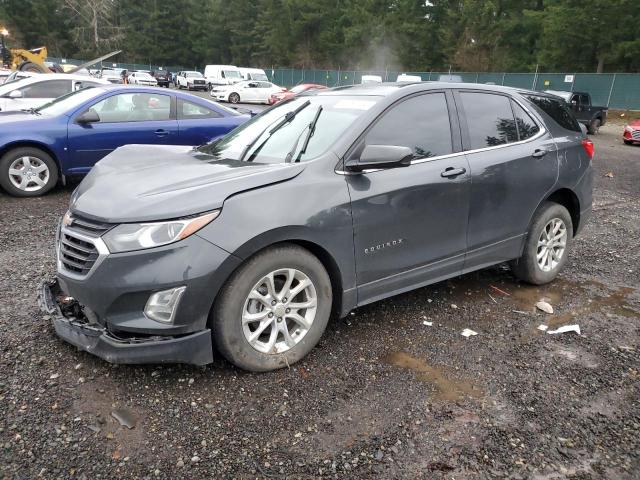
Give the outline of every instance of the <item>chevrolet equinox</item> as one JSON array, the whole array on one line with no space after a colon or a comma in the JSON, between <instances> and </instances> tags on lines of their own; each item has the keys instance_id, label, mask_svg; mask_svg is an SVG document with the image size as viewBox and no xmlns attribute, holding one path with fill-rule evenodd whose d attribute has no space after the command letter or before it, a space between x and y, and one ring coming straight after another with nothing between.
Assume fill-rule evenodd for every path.
<instances>
[{"instance_id":1,"label":"chevrolet equinox","mask_svg":"<svg viewBox=\"0 0 640 480\"><path fill-rule=\"evenodd\" d=\"M40 289L40 306L51 315L57 335L71 344L113 363L181 362L201 365L212 361L214 347L233 364L250 371L267 371L290 365L304 357L317 344L331 315L343 316L356 307L501 262L509 262L516 277L532 284L550 283L564 266L573 241L591 213L593 145L561 99L544 93L487 85L439 83L359 85L302 95L272 107L220 139L196 148L159 145L132 145L119 148L97 164L72 194L69 209L62 219L57 236L57 277Z\"/></svg>"}]
</instances>

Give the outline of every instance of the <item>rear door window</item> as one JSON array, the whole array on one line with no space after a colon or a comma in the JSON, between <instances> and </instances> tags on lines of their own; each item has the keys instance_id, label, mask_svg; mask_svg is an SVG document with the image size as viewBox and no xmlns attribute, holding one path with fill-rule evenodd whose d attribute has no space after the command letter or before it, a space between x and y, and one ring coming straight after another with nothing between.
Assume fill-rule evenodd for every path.
<instances>
[{"instance_id":1,"label":"rear door window","mask_svg":"<svg viewBox=\"0 0 640 480\"><path fill-rule=\"evenodd\" d=\"M553 119L561 127L571 131L581 132L579 124L575 117L564 101L548 97L533 95L528 95L526 98L538 107Z\"/></svg>"},{"instance_id":2,"label":"rear door window","mask_svg":"<svg viewBox=\"0 0 640 480\"><path fill-rule=\"evenodd\" d=\"M519 140L526 140L536 135L540 131L539 127L531 117L517 102L513 101L512 104L516 120L516 124L518 132Z\"/></svg>"},{"instance_id":3,"label":"rear door window","mask_svg":"<svg viewBox=\"0 0 640 480\"><path fill-rule=\"evenodd\" d=\"M469 137L469 149L474 150L510 143L518 140L518 133L509 98L503 95L477 92L461 92L460 96L465 114Z\"/></svg>"},{"instance_id":4,"label":"rear door window","mask_svg":"<svg viewBox=\"0 0 640 480\"><path fill-rule=\"evenodd\" d=\"M218 118L223 116L221 114L211 109L205 107L182 99L178 99L177 107L178 107L178 120L190 119Z\"/></svg>"},{"instance_id":5,"label":"rear door window","mask_svg":"<svg viewBox=\"0 0 640 480\"><path fill-rule=\"evenodd\" d=\"M411 148L416 158L425 158L450 154L453 152L450 121L447 106L446 98L444 93L430 93L409 98L392 107L371 129L365 136L365 145L386 145L405 146Z\"/></svg>"}]
</instances>

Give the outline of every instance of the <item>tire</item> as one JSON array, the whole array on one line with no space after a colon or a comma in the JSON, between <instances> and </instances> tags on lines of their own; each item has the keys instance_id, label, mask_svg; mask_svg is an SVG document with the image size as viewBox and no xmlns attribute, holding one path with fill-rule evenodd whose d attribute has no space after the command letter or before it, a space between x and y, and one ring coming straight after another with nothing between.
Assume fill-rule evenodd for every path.
<instances>
[{"instance_id":1,"label":"tire","mask_svg":"<svg viewBox=\"0 0 640 480\"><path fill-rule=\"evenodd\" d=\"M527 236L522 256L518 259L511 262L511 270L517 278L531 284L540 285L553 281L566 263L573 239L573 227L571 215L565 207L559 204L547 201L542 204L534 215ZM545 246L538 248L538 243L549 226L553 221L560 221L564 227L565 237L558 242L564 241L564 247L558 260L552 256L542 257L540 263L546 259L549 263L543 266L539 263L537 256L540 252L544 253ZM561 227L555 235L560 235ZM551 249L557 253L559 248Z\"/></svg>"},{"instance_id":2,"label":"tire","mask_svg":"<svg viewBox=\"0 0 640 480\"><path fill-rule=\"evenodd\" d=\"M236 104L240 102L240 97L238 93L233 92L233 93L230 94L228 99L229 103Z\"/></svg>"},{"instance_id":3,"label":"tire","mask_svg":"<svg viewBox=\"0 0 640 480\"><path fill-rule=\"evenodd\" d=\"M43 195L53 188L58 180L58 168L56 163L50 155L39 149L31 147L22 147L11 150L3 155L0 161L0 185L8 194L18 197L34 197ZM20 174L24 169L28 169L28 177ZM19 187L24 184L24 188Z\"/></svg>"},{"instance_id":4,"label":"tire","mask_svg":"<svg viewBox=\"0 0 640 480\"><path fill-rule=\"evenodd\" d=\"M587 129L588 133L592 135L596 135L599 133L599 129L601 125L601 120L598 118L592 120L589 124Z\"/></svg>"},{"instance_id":5,"label":"tire","mask_svg":"<svg viewBox=\"0 0 640 480\"><path fill-rule=\"evenodd\" d=\"M623 142L627 145L632 145L633 143L633 142L629 140L623 139Z\"/></svg>"},{"instance_id":6,"label":"tire","mask_svg":"<svg viewBox=\"0 0 640 480\"><path fill-rule=\"evenodd\" d=\"M220 292L212 310L209 322L211 326L214 343L220 353L229 361L238 367L253 372L264 372L286 367L295 363L307 355L319 341L327 325L332 309L332 289L329 275L319 260L305 249L295 245L284 244L264 250L246 261L231 277ZM295 272L296 278L290 282L292 292L300 284L300 280L305 278L312 283L292 298L286 299L284 291L289 272ZM316 307L284 310L287 305L302 304L313 299L315 294ZM267 275L275 273L272 292L276 295L269 294L264 281ZM251 291L266 294L266 302L249 298ZM307 322L308 328L290 318L294 311ZM244 314L262 317L249 322L243 322ZM270 300L275 297L285 301L273 306ZM288 329L290 344L285 338L283 329ZM250 344L251 334L258 336ZM262 335L256 330L263 325Z\"/></svg>"}]
</instances>

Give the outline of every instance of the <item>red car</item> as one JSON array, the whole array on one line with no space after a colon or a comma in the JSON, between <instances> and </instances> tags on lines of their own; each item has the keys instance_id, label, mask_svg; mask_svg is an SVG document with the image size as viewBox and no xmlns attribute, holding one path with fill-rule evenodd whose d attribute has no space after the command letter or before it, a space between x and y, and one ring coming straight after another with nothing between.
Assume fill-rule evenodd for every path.
<instances>
[{"instance_id":1,"label":"red car","mask_svg":"<svg viewBox=\"0 0 640 480\"><path fill-rule=\"evenodd\" d=\"M269 99L269 104L273 105L282 101L293 97L301 93L309 91L318 90L323 90L329 88L325 86L318 84L299 84L289 90L272 94Z\"/></svg>"},{"instance_id":2,"label":"red car","mask_svg":"<svg viewBox=\"0 0 640 480\"><path fill-rule=\"evenodd\" d=\"M640 144L640 120L633 120L624 128L623 135L623 139L624 143L629 145L634 144Z\"/></svg>"}]
</instances>

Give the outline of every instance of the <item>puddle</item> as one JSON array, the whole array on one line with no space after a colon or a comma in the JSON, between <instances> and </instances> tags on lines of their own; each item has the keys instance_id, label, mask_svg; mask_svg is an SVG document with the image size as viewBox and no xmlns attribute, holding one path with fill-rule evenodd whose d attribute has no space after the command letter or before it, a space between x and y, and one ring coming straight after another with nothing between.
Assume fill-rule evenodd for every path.
<instances>
[{"instance_id":1,"label":"puddle","mask_svg":"<svg viewBox=\"0 0 640 480\"><path fill-rule=\"evenodd\" d=\"M453 401L462 399L467 396L477 398L482 396L481 390L470 382L448 378L441 370L431 366L422 360L411 356L403 352L396 352L386 356L383 360L384 362L397 367L410 370L416 374L419 380L433 384L437 388L437 392L434 397L435 400Z\"/></svg>"}]
</instances>

